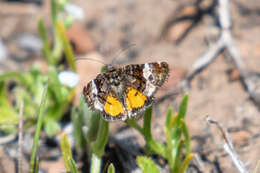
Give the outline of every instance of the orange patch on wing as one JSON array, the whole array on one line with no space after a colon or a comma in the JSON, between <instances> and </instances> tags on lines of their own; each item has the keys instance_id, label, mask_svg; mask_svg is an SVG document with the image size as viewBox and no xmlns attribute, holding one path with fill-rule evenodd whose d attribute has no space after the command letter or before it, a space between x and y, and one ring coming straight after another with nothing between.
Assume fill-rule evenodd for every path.
<instances>
[{"instance_id":1,"label":"orange patch on wing","mask_svg":"<svg viewBox=\"0 0 260 173\"><path fill-rule=\"evenodd\" d=\"M133 108L139 108L143 106L144 106L145 102L147 99L147 97L137 90L133 88L130 88L127 93L126 97L126 101L127 109L131 111L132 111Z\"/></svg>"},{"instance_id":2,"label":"orange patch on wing","mask_svg":"<svg viewBox=\"0 0 260 173\"><path fill-rule=\"evenodd\" d=\"M117 116L124 113L123 104L116 98L112 96L108 96L104 107L104 111L108 114L112 116Z\"/></svg>"}]
</instances>

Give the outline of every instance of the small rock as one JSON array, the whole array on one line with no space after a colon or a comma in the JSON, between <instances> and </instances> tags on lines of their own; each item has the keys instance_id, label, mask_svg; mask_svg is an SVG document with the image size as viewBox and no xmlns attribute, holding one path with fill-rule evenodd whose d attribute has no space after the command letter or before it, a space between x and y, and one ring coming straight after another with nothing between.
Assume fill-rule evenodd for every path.
<instances>
[{"instance_id":1,"label":"small rock","mask_svg":"<svg viewBox=\"0 0 260 173\"><path fill-rule=\"evenodd\" d=\"M42 48L42 43L41 39L37 36L30 34L25 33L25 34L20 35L16 40L17 45L22 49L24 49L25 51L34 52L32 53L40 52Z\"/></svg>"},{"instance_id":2,"label":"small rock","mask_svg":"<svg viewBox=\"0 0 260 173\"><path fill-rule=\"evenodd\" d=\"M0 37L0 63L3 62L4 62L4 61L7 57L8 56L8 52L6 47L2 41Z\"/></svg>"}]
</instances>

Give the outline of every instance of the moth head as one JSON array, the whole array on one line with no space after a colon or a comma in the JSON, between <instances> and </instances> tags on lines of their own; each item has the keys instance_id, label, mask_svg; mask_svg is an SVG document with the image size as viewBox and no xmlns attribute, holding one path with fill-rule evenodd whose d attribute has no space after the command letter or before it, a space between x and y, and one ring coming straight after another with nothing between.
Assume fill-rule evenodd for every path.
<instances>
[{"instance_id":1,"label":"moth head","mask_svg":"<svg viewBox=\"0 0 260 173\"><path fill-rule=\"evenodd\" d=\"M116 65L108 64L106 66L105 64L104 71L107 72L112 72L116 71L117 67L114 66Z\"/></svg>"}]
</instances>

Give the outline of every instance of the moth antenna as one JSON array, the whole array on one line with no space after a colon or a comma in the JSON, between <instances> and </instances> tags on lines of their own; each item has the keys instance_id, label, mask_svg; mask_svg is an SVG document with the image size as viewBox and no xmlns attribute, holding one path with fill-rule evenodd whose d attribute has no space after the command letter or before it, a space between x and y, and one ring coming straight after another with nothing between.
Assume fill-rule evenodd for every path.
<instances>
[{"instance_id":1,"label":"moth antenna","mask_svg":"<svg viewBox=\"0 0 260 173\"><path fill-rule=\"evenodd\" d=\"M131 44L126 47L119 50L115 55L116 55L114 59L113 59L111 64L113 65L117 59L118 59L120 55L130 48L136 46L136 44Z\"/></svg>"},{"instance_id":2,"label":"moth antenna","mask_svg":"<svg viewBox=\"0 0 260 173\"><path fill-rule=\"evenodd\" d=\"M105 65L107 64L103 62L103 61L95 59L87 58L82 57L80 58L76 58L75 61L82 60L89 60L94 61L100 63L104 65Z\"/></svg>"}]
</instances>

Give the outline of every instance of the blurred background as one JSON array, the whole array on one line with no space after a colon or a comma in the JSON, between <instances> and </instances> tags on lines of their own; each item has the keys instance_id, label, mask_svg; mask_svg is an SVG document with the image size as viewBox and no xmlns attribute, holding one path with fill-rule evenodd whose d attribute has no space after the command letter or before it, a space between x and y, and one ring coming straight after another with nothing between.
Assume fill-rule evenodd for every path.
<instances>
[{"instance_id":1,"label":"blurred background","mask_svg":"<svg viewBox=\"0 0 260 173\"><path fill-rule=\"evenodd\" d=\"M170 67L170 75L167 81L155 96L157 101L154 107L153 122L153 134L157 140L163 140L163 126L168 106L177 109L184 92L189 92L189 99L188 110L186 118L191 138L192 150L196 157L191 164L195 167L192 172L237 172L230 158L222 148L223 140L218 130L213 126L209 126L205 119L207 115L219 122L227 129L232 139L236 150L240 158L249 170L253 170L260 157L260 123L259 100L260 92L257 84L260 71L260 4L258 0L245 1L241 0L227 1L229 5L230 19L232 26L228 28L231 33L233 42L247 72L244 76L234 57L224 48L217 52L214 60L210 61L208 66L189 78L195 63L219 41L224 26L220 22L218 0L185 0L181 1L167 0L109 0L105 1L83 0L59 1L62 11L59 15L63 20L67 29L66 34L73 48L76 58L84 58L89 60L75 61L75 73L71 76L61 77L61 72L67 71L71 66L55 41L55 29L52 24L51 1L47 0L0 0L0 76L0 124L0 172L15 172L16 168L17 130L19 107L19 99L24 100L25 110L25 127L30 135L25 135L25 140L32 140L31 126L35 125L34 117L37 112L35 108L40 102L39 96L43 86L40 81L44 79L46 74L51 76L57 75L60 83L65 84L65 88L51 81L53 87L61 91L59 95L52 96L58 100L56 105L48 107L49 113L58 116L44 126L45 130L41 135L42 141L42 151L40 146L41 168L42 172L62 172L64 167L58 147L53 138L57 137L57 131L62 131L70 121L72 107L79 105L83 87L99 73L103 64L94 60L108 64L112 63L120 65L161 61L166 61ZM47 47L55 47L57 59L53 62L43 57L49 52L42 52L47 43L42 40L44 34L48 36ZM115 122L110 125L110 136L120 134L127 126L121 122ZM129 134L136 137L131 141L142 147L145 142L135 130L129 129ZM252 93L246 82L248 78L249 74L254 74L253 86L256 93ZM28 144L24 151L26 170L31 145ZM27 88L19 86L34 85L29 92ZM44 23L44 27L40 28L39 19ZM184 86L181 81L188 81L189 84ZM50 69L50 63L55 66L55 70ZM75 88L72 96L69 88Z\"/></svg>"}]
</instances>

